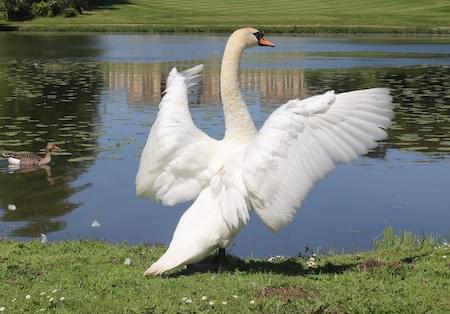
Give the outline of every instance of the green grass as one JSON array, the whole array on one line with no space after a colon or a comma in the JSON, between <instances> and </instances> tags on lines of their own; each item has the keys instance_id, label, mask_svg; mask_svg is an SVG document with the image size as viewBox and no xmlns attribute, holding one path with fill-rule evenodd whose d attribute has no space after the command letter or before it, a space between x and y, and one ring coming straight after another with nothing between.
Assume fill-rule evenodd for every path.
<instances>
[{"instance_id":1,"label":"green grass","mask_svg":"<svg viewBox=\"0 0 450 314\"><path fill-rule=\"evenodd\" d=\"M128 1L112 0L109 4L75 18L56 17L52 18L41 18L29 21L9 24L21 30L49 31L130 31L167 32L228 32L241 26L255 26L265 31L276 32L307 33L311 32L376 33L450 33L450 2L446 0L304 0L282 0L278 1L260 0L151 0L132 0Z\"/></svg>"},{"instance_id":2,"label":"green grass","mask_svg":"<svg viewBox=\"0 0 450 314\"><path fill-rule=\"evenodd\" d=\"M431 238L419 239L408 233L395 237L391 229L386 229L384 240L377 241L371 251L357 254L315 256L315 266L307 266L308 257L274 260L241 260L229 257L229 267L222 273L214 273L212 260L187 270L177 271L164 277L144 278L142 272L163 253L163 247L116 245L94 241L67 241L43 245L37 241L22 243L8 240L0 241L0 307L5 307L5 313L35 312L72 313L426 313L450 313L450 301L448 295L450 284L450 245L435 243ZM131 258L131 266L123 265L126 258Z\"/></svg>"}]
</instances>

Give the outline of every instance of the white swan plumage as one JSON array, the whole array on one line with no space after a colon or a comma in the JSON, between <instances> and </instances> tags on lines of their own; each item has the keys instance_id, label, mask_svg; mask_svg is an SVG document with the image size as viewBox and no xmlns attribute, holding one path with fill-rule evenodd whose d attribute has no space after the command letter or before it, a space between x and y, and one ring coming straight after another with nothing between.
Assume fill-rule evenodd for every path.
<instances>
[{"instance_id":1,"label":"white swan plumage","mask_svg":"<svg viewBox=\"0 0 450 314\"><path fill-rule=\"evenodd\" d=\"M316 182L333 170L337 164L355 159L377 145L377 141L386 137L386 130L392 122L394 104L387 88L377 88L336 94L332 91L302 100L294 99L281 106L272 113L259 131L255 128L240 91L238 78L240 58L245 48L256 46L274 46L255 28L245 28L235 31L230 37L224 51L221 70L220 83L226 130L223 140L214 140L196 127L189 112L188 97L190 90L198 81L203 66L199 65L181 73L174 68L168 75L166 91L159 106L159 111L141 155L139 168L136 178L136 190L138 195L159 201L168 206L194 199L192 206L182 215L166 252L146 270L145 275L158 275L179 267L200 261L217 248L226 248L249 219L250 212L254 210L268 228L275 232L293 220L294 214Z\"/></svg>"}]
</instances>

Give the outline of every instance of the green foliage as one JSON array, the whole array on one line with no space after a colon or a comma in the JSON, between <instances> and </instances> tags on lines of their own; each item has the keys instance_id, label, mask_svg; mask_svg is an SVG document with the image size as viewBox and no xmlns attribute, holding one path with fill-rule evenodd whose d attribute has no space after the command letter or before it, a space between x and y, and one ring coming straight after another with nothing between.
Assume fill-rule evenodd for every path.
<instances>
[{"instance_id":1,"label":"green foliage","mask_svg":"<svg viewBox=\"0 0 450 314\"><path fill-rule=\"evenodd\" d=\"M71 7L64 9L64 16L67 17L73 17L77 16L78 12L75 8Z\"/></svg>"},{"instance_id":2,"label":"green foliage","mask_svg":"<svg viewBox=\"0 0 450 314\"><path fill-rule=\"evenodd\" d=\"M33 17L44 16L42 17L48 16L51 11L51 7L50 3L45 1L40 1L42 2L36 2L32 4L31 11Z\"/></svg>"},{"instance_id":3,"label":"green foliage","mask_svg":"<svg viewBox=\"0 0 450 314\"><path fill-rule=\"evenodd\" d=\"M31 9L33 1L34 0L1 0L3 3L3 7L5 8L6 14L6 20L24 20L32 18L31 13Z\"/></svg>"},{"instance_id":4,"label":"green foliage","mask_svg":"<svg viewBox=\"0 0 450 314\"><path fill-rule=\"evenodd\" d=\"M403 231L399 235L395 235L392 227L386 227L383 232L383 238L373 242L373 246L375 250L387 250L410 249L410 250L417 249L428 249L435 245L436 241L432 236L424 237L419 237L414 235L410 232Z\"/></svg>"},{"instance_id":5,"label":"green foliage","mask_svg":"<svg viewBox=\"0 0 450 314\"><path fill-rule=\"evenodd\" d=\"M54 17L62 14L67 17L74 17L86 9L93 5L89 1L96 2L95 0L0 0L0 10L3 8L6 20L15 21L25 20L37 17Z\"/></svg>"}]
</instances>

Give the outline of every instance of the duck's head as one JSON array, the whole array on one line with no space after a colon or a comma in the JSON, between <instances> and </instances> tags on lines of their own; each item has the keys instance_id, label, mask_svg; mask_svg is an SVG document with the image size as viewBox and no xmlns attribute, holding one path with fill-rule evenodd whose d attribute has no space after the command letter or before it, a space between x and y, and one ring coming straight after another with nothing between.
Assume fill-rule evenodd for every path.
<instances>
[{"instance_id":1,"label":"duck's head","mask_svg":"<svg viewBox=\"0 0 450 314\"><path fill-rule=\"evenodd\" d=\"M232 35L234 38L234 36L238 36L241 41L243 42L246 47L264 46L271 47L275 47L275 45L269 40L265 38L263 33L257 29L249 27L245 28L242 28L235 31Z\"/></svg>"},{"instance_id":2,"label":"duck's head","mask_svg":"<svg viewBox=\"0 0 450 314\"><path fill-rule=\"evenodd\" d=\"M60 147L53 143L48 143L46 147L46 151L48 152L60 150Z\"/></svg>"}]
</instances>

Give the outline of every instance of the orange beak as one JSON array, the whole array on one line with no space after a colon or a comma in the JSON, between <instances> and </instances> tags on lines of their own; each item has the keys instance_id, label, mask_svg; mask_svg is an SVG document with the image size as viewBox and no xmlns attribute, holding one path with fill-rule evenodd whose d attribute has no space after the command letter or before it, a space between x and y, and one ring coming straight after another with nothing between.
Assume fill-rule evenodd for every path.
<instances>
[{"instance_id":1,"label":"orange beak","mask_svg":"<svg viewBox=\"0 0 450 314\"><path fill-rule=\"evenodd\" d=\"M262 38L258 40L258 45L260 46L264 46L275 47L275 46L272 42L268 40L263 37Z\"/></svg>"}]
</instances>

